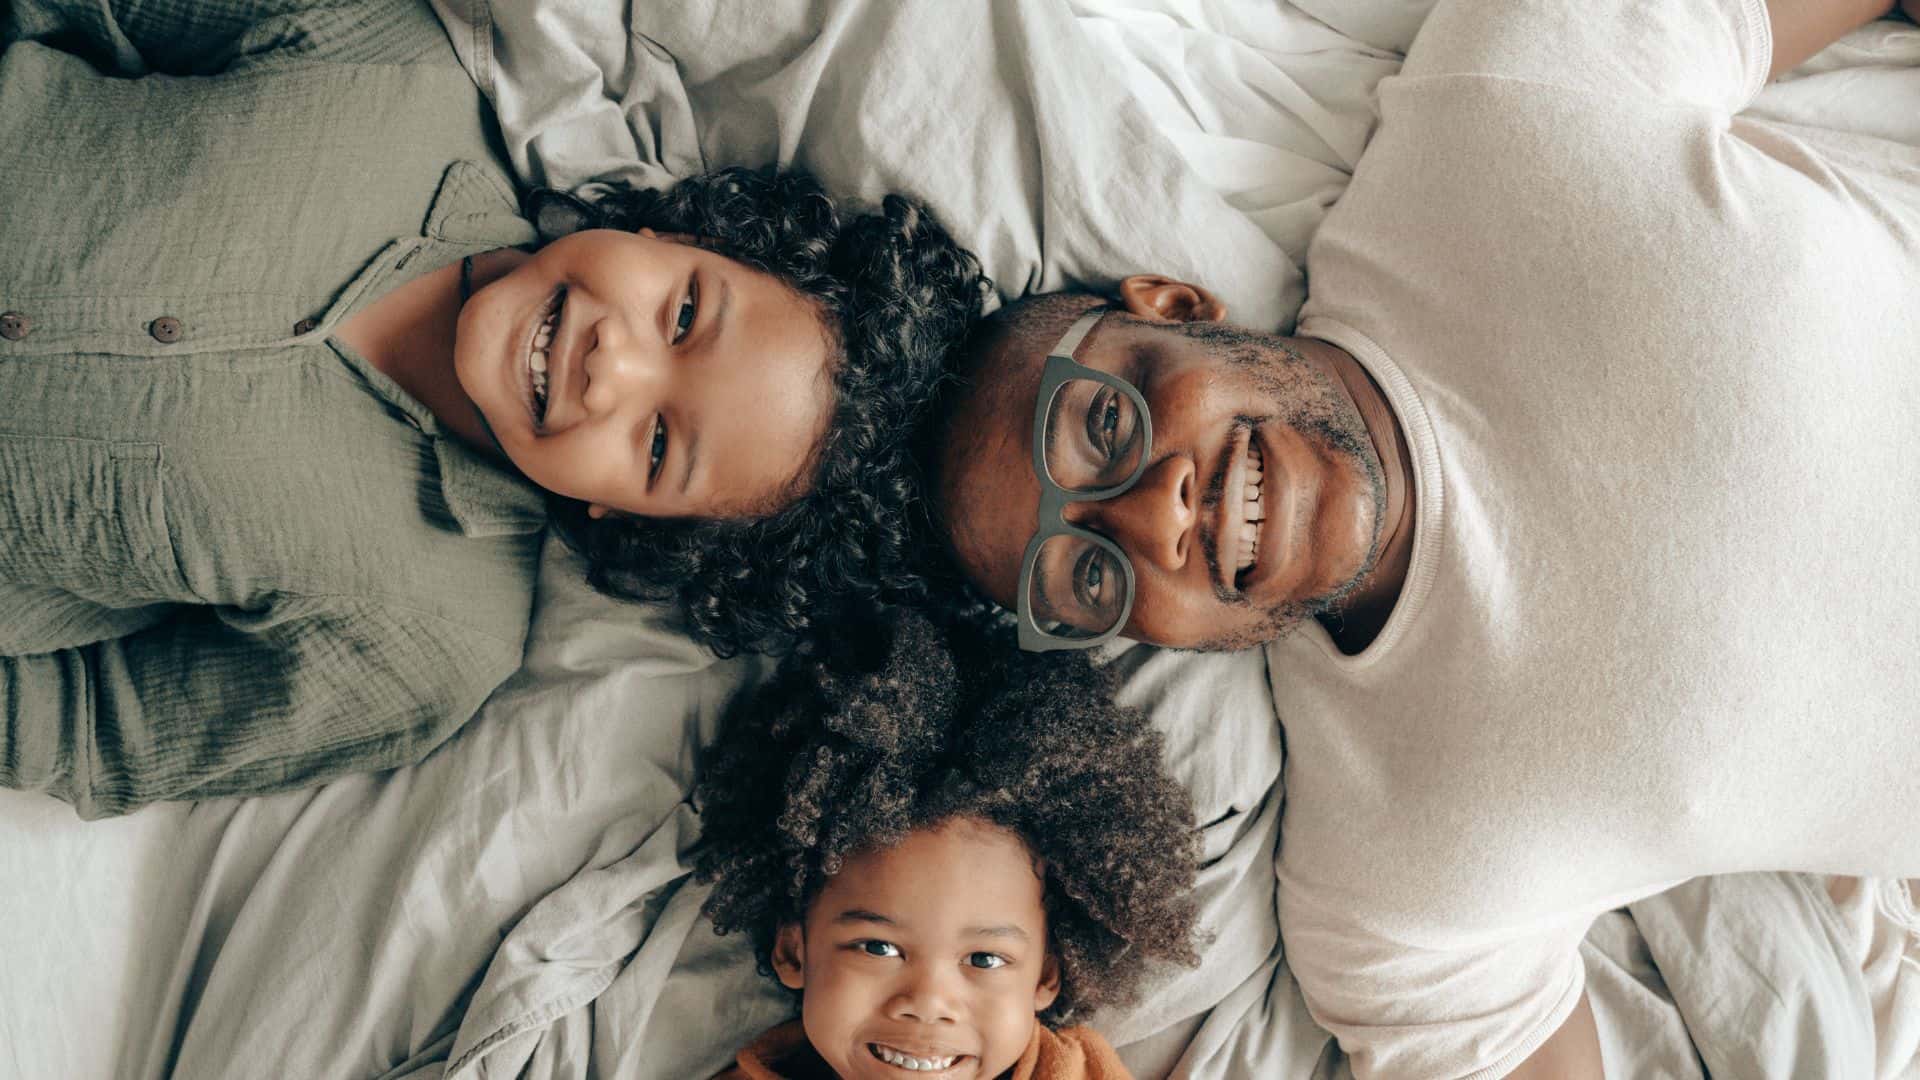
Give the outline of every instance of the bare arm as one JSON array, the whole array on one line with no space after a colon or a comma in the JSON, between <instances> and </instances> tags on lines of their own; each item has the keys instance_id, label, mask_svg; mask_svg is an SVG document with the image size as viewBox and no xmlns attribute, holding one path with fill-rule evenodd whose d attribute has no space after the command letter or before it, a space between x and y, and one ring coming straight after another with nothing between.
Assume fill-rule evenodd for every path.
<instances>
[{"instance_id":1,"label":"bare arm","mask_svg":"<svg viewBox=\"0 0 1920 1080\"><path fill-rule=\"evenodd\" d=\"M1774 42L1774 49L1770 80L1794 68L1850 31L1870 21L1890 14L1894 8L1893 0L1766 0ZM1900 9L1911 18L1920 10L1920 0L1900 0Z\"/></svg>"},{"instance_id":2,"label":"bare arm","mask_svg":"<svg viewBox=\"0 0 1920 1080\"><path fill-rule=\"evenodd\" d=\"M1574 1011L1556 1032L1516 1069L1508 1075L1508 1080L1605 1080L1596 1023L1587 997L1584 993Z\"/></svg>"}]
</instances>

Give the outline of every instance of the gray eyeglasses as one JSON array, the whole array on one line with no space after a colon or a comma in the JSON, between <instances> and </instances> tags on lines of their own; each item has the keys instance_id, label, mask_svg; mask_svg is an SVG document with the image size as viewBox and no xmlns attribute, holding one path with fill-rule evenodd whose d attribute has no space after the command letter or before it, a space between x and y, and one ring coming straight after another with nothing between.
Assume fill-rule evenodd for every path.
<instances>
[{"instance_id":1,"label":"gray eyeglasses","mask_svg":"<svg viewBox=\"0 0 1920 1080\"><path fill-rule=\"evenodd\" d=\"M1135 572L1123 550L1109 538L1066 522L1063 509L1070 503L1103 501L1123 495L1139 481L1150 460L1152 430L1149 410L1140 392L1123 378L1078 364L1072 355L1106 311L1092 311L1077 320L1046 358L1036 399L1032 433L1033 467L1040 490L1036 532L1025 549L1018 584L1019 645L1027 652L1088 648L1110 641L1126 625L1135 597Z\"/></svg>"}]
</instances>

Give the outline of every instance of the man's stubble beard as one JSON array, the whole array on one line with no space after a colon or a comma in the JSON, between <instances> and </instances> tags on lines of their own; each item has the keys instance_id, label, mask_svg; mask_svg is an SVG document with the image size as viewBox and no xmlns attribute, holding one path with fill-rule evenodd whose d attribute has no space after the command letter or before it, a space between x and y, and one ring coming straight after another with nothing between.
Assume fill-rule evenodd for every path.
<instances>
[{"instance_id":1,"label":"man's stubble beard","mask_svg":"<svg viewBox=\"0 0 1920 1080\"><path fill-rule=\"evenodd\" d=\"M1199 342L1228 361L1230 370L1247 378L1256 391L1275 404L1294 402L1292 410L1257 419L1261 423L1278 423L1292 428L1318 443L1332 457L1357 469L1365 478L1374 504L1372 535L1367 554L1351 577L1318 597L1285 602L1268 609L1261 623L1196 646L1201 651L1236 651L1282 639L1307 621L1333 613L1354 593L1379 562L1385 530L1386 489L1384 471L1361 415L1330 374L1317 368L1285 340L1219 322L1178 323L1176 331ZM1217 507L1222 494L1210 486L1201 503Z\"/></svg>"}]
</instances>

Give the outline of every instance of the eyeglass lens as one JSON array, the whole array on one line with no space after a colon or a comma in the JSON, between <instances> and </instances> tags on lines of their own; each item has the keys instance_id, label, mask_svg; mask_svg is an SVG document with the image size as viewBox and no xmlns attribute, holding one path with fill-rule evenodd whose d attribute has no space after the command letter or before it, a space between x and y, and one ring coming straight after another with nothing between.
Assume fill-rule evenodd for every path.
<instances>
[{"instance_id":1,"label":"eyeglass lens","mask_svg":"<svg viewBox=\"0 0 1920 1080\"><path fill-rule=\"evenodd\" d=\"M1073 493L1093 492L1119 485L1131 475L1140 458L1145 440L1139 412L1132 398L1117 387L1097 380L1074 378L1062 382L1049 402L1043 438L1049 479L1058 486Z\"/></svg>"},{"instance_id":2,"label":"eyeglass lens","mask_svg":"<svg viewBox=\"0 0 1920 1080\"><path fill-rule=\"evenodd\" d=\"M1145 434L1139 411L1132 397L1114 386L1094 379L1064 380L1047 406L1043 456L1051 482L1076 495L1113 488L1131 478L1144 450ZM1126 601L1124 571L1111 549L1082 536L1063 534L1049 538L1040 548L1030 580L1030 610L1041 627L1062 636L1096 636L1113 627L1120 620Z\"/></svg>"},{"instance_id":3,"label":"eyeglass lens","mask_svg":"<svg viewBox=\"0 0 1920 1080\"><path fill-rule=\"evenodd\" d=\"M1048 633L1067 638L1098 636L1118 623L1125 605L1126 573L1109 550L1083 536L1060 534L1044 540L1037 554L1029 585L1029 608L1036 624Z\"/></svg>"}]
</instances>

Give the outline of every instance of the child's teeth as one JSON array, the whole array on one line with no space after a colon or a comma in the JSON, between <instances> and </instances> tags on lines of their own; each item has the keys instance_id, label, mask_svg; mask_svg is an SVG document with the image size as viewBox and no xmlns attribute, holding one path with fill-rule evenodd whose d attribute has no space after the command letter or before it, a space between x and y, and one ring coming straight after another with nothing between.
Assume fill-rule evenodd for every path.
<instances>
[{"instance_id":1,"label":"child's teeth","mask_svg":"<svg viewBox=\"0 0 1920 1080\"><path fill-rule=\"evenodd\" d=\"M875 1043L873 1047L878 1056L887 1063L914 1071L938 1071L950 1068L957 1058L951 1057L930 1059L913 1057Z\"/></svg>"},{"instance_id":2,"label":"child's teeth","mask_svg":"<svg viewBox=\"0 0 1920 1080\"><path fill-rule=\"evenodd\" d=\"M547 355L544 350L537 348L530 354L530 363L532 371L536 373L545 373L547 369Z\"/></svg>"}]
</instances>

